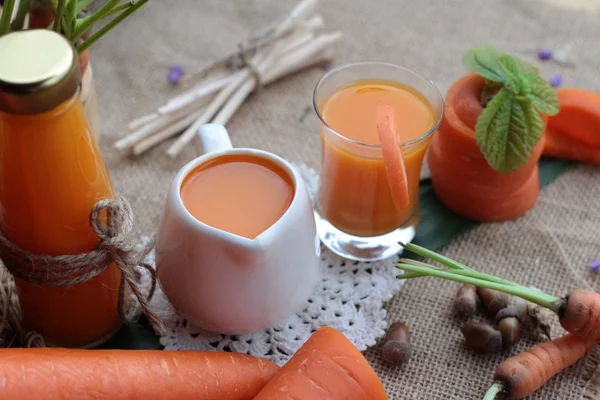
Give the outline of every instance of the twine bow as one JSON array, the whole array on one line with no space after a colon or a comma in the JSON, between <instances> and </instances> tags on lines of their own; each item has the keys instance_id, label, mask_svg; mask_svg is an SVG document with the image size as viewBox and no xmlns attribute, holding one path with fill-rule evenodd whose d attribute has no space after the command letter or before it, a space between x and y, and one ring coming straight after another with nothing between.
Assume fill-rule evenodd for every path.
<instances>
[{"instance_id":1,"label":"twine bow","mask_svg":"<svg viewBox=\"0 0 600 400\"><path fill-rule=\"evenodd\" d=\"M160 334L164 329L162 322L150 308L148 302L153 295L156 287L156 275L154 269L143 261L154 245L153 240L140 251L136 251L136 244L131 235L133 228L133 213L127 199L118 198L101 200L95 204L90 214L89 221L91 227L100 240L91 252L85 253L55 256L34 254L15 245L0 232L0 258L12 276L25 282L50 286L70 286L86 282L102 273L113 263L119 268L121 274L118 303L119 315L123 321L128 321L125 298L127 286L131 290L156 333ZM138 286L141 275L140 268L147 271L151 280L151 289L146 297ZM0 293L0 305L10 304L10 291L5 287ZM4 323L21 318L5 318ZM106 218L102 218L105 212Z\"/></svg>"}]
</instances>

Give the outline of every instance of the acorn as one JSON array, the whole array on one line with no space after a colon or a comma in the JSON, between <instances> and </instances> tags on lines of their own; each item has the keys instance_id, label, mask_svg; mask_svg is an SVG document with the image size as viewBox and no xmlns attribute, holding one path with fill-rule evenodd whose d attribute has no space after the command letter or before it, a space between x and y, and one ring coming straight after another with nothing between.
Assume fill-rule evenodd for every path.
<instances>
[{"instance_id":1,"label":"acorn","mask_svg":"<svg viewBox=\"0 0 600 400\"><path fill-rule=\"evenodd\" d=\"M491 353L498 352L502 347L502 336L501 332L489 324L484 322L471 321L463 326L462 331L466 343L470 348L479 353Z\"/></svg>"},{"instance_id":2,"label":"acorn","mask_svg":"<svg viewBox=\"0 0 600 400\"><path fill-rule=\"evenodd\" d=\"M506 307L499 311L496 316L496 322L499 330L502 336L502 342L504 347L510 347L517 343L519 339L521 328L520 314L518 309L514 307Z\"/></svg>"},{"instance_id":3,"label":"acorn","mask_svg":"<svg viewBox=\"0 0 600 400\"><path fill-rule=\"evenodd\" d=\"M412 355L411 335L408 326L404 323L399 321L393 323L389 328L386 334L382 348L382 356L384 360L387 363L391 365L400 365L409 361Z\"/></svg>"},{"instance_id":4,"label":"acorn","mask_svg":"<svg viewBox=\"0 0 600 400\"><path fill-rule=\"evenodd\" d=\"M486 310L492 316L494 316L502 309L508 306L509 296L504 293L489 289L480 287L477 287L477 293Z\"/></svg>"},{"instance_id":5,"label":"acorn","mask_svg":"<svg viewBox=\"0 0 600 400\"><path fill-rule=\"evenodd\" d=\"M461 285L457 291L454 301L453 306L454 309L457 314L468 317L472 316L476 311L479 300L476 287L472 285Z\"/></svg>"}]
</instances>

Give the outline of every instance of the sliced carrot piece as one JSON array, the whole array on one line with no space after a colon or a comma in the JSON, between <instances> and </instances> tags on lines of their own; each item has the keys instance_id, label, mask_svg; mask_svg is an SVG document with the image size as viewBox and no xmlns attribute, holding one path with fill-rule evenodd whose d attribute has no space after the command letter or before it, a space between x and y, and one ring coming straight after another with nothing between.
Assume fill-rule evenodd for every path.
<instances>
[{"instance_id":1,"label":"sliced carrot piece","mask_svg":"<svg viewBox=\"0 0 600 400\"><path fill-rule=\"evenodd\" d=\"M556 115L549 118L548 123L548 129L568 137L585 145L600 146L600 94L581 89L569 88L558 90L557 94L560 102L560 112Z\"/></svg>"},{"instance_id":2,"label":"sliced carrot piece","mask_svg":"<svg viewBox=\"0 0 600 400\"><path fill-rule=\"evenodd\" d=\"M391 106L384 104L377 105L376 115L377 127L381 145L385 167L393 201L398 210L404 210L409 204L409 195L407 177L401 146L396 128L395 113Z\"/></svg>"},{"instance_id":3,"label":"sliced carrot piece","mask_svg":"<svg viewBox=\"0 0 600 400\"><path fill-rule=\"evenodd\" d=\"M600 146L593 146L574 139L572 137L560 132L548 128L544 134L546 138L543 153L544 156L560 158L574 161L582 163L600 165Z\"/></svg>"},{"instance_id":4,"label":"sliced carrot piece","mask_svg":"<svg viewBox=\"0 0 600 400\"><path fill-rule=\"evenodd\" d=\"M327 327L321 327L315 332L283 367L274 375L260 392L253 400L387 400L385 390L377 375L360 351L340 332L333 328Z\"/></svg>"}]
</instances>

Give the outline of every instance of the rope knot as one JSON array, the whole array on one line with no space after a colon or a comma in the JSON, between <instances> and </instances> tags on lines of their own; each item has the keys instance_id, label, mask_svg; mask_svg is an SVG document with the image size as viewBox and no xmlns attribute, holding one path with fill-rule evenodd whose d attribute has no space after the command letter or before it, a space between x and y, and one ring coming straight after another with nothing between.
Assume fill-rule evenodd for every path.
<instances>
[{"instance_id":1,"label":"rope knot","mask_svg":"<svg viewBox=\"0 0 600 400\"><path fill-rule=\"evenodd\" d=\"M137 265L142 263L147 253L141 254L135 251L135 247L130 238L131 233L133 229L133 213L130 204L122 198L118 197L114 199L107 199L99 201L93 208L89 219L90 225L100 240L95 249L95 250L107 255L106 263L110 264L112 262L125 265Z\"/></svg>"},{"instance_id":2,"label":"rope knot","mask_svg":"<svg viewBox=\"0 0 600 400\"><path fill-rule=\"evenodd\" d=\"M129 320L127 316L126 288L132 292L143 312L148 318L156 333L161 333L164 329L162 322L149 306L149 301L153 295L156 287L156 277L155 270L143 261L154 246L154 240L150 242L138 252L131 236L133 229L133 213L129 202L120 196L113 199L104 199L97 202L92 209L89 218L89 224L100 240L91 252L78 254L55 256L34 254L15 245L0 232L0 256L5 262L6 268L12 276L29 283L52 286L71 286L88 281L101 273L113 264L121 271L119 290L118 309L123 322ZM142 269L146 270L151 280L151 287L148 294L144 296L139 287ZM0 305L7 303L9 295L0 291ZM40 340L27 340L27 342L38 343ZM2 333L2 326L0 322L0 337Z\"/></svg>"}]
</instances>

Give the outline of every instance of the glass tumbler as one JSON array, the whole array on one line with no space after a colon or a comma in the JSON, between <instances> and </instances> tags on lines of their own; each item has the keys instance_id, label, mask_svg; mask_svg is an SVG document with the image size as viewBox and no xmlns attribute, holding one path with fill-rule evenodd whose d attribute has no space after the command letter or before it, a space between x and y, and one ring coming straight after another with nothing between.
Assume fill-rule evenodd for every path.
<instances>
[{"instance_id":1,"label":"glass tumbler","mask_svg":"<svg viewBox=\"0 0 600 400\"><path fill-rule=\"evenodd\" d=\"M315 211L318 233L321 240L331 251L345 258L360 261L374 261L384 259L399 253L402 248L397 242L409 242L414 238L420 218L419 209L419 185L422 163L433 133L440 124L444 107L442 94L433 83L410 69L386 63L368 62L344 65L330 71L320 79L314 91L313 101L314 109L318 117L322 142L321 155L321 167ZM417 138L402 144L398 143L402 150L407 176L409 203L404 209L398 209L393 201L380 145L356 141L331 128L322 112L324 104L332 94L342 87L361 81L383 81L395 83L418 92L430 105L434 114L433 125ZM398 128L402 132L402 120L397 120Z\"/></svg>"}]
</instances>

